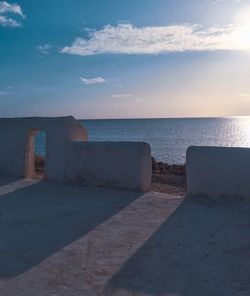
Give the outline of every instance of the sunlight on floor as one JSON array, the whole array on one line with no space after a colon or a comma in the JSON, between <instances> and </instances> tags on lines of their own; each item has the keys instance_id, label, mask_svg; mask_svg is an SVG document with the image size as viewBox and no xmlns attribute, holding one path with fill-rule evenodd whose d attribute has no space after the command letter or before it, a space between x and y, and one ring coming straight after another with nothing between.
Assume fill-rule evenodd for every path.
<instances>
[{"instance_id":1,"label":"sunlight on floor","mask_svg":"<svg viewBox=\"0 0 250 296\"><path fill-rule=\"evenodd\" d=\"M31 186L40 182L41 182L41 180L29 179L20 179L20 180L1 186L0 187L0 196L2 196L16 191Z\"/></svg>"}]
</instances>

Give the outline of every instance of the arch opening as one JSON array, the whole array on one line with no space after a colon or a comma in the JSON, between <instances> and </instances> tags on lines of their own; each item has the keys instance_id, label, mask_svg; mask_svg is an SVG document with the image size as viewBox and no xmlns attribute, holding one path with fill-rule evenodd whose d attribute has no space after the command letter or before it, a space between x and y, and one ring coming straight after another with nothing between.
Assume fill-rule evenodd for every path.
<instances>
[{"instance_id":1,"label":"arch opening","mask_svg":"<svg viewBox=\"0 0 250 296\"><path fill-rule=\"evenodd\" d=\"M26 151L25 168L25 172L24 174L25 178L42 179L46 178L46 132L43 130L37 129L33 129L28 132L26 143Z\"/></svg>"}]
</instances>

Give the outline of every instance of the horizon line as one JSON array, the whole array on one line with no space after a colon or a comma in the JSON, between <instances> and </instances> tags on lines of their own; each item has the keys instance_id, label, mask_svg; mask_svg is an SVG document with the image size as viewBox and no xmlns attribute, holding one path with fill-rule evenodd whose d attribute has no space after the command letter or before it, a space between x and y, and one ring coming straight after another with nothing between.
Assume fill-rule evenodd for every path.
<instances>
[{"instance_id":1,"label":"horizon line","mask_svg":"<svg viewBox=\"0 0 250 296\"><path fill-rule=\"evenodd\" d=\"M174 117L138 117L120 118L84 118L74 117L78 120L148 120L153 119L151 120L164 119L208 119L231 118L241 118L250 117L250 115L236 115L230 116L230 115L228 116L194 116Z\"/></svg>"}]
</instances>

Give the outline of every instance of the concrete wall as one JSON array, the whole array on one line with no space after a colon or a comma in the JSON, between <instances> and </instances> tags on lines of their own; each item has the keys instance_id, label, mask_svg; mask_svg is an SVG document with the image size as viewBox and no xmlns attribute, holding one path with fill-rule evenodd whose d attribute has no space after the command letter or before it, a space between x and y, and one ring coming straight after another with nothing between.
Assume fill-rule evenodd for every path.
<instances>
[{"instance_id":1,"label":"concrete wall","mask_svg":"<svg viewBox=\"0 0 250 296\"><path fill-rule=\"evenodd\" d=\"M211 197L220 197L224 196L229 197L235 197L250 198L250 148L237 148L215 147L190 147L187 152L187 190L189 196L205 195Z\"/></svg>"},{"instance_id":2,"label":"concrete wall","mask_svg":"<svg viewBox=\"0 0 250 296\"><path fill-rule=\"evenodd\" d=\"M47 179L58 182L84 185L91 186L102 186L135 190L138 191L146 191L150 189L151 183L151 170L152 170L150 146L146 143L132 142L87 142L88 138L87 130L77 121L72 117L61 117L59 118L22 118L0 119L0 176L25 177L33 178L35 174L34 169L34 144L33 139L38 130L42 130L46 132L46 161L45 172Z\"/></svg>"},{"instance_id":3,"label":"concrete wall","mask_svg":"<svg viewBox=\"0 0 250 296\"><path fill-rule=\"evenodd\" d=\"M101 186L125 189L129 189L144 192L149 190L151 186L151 172L152 168L151 155L151 150L149 145L145 143L135 142L72 142L68 144L68 150L66 156L65 172L63 182L66 183L83 185L88 186Z\"/></svg>"},{"instance_id":4,"label":"concrete wall","mask_svg":"<svg viewBox=\"0 0 250 296\"><path fill-rule=\"evenodd\" d=\"M88 140L87 130L82 127L80 123L76 121L73 117L69 116L70 117L48 118L6 118L0 119L0 176L28 177L32 177L32 163L33 159L32 150L32 138L37 130L44 130L46 133L46 167L45 169L47 178L51 180L62 181L63 176L64 162L68 141L84 141Z\"/></svg>"}]
</instances>

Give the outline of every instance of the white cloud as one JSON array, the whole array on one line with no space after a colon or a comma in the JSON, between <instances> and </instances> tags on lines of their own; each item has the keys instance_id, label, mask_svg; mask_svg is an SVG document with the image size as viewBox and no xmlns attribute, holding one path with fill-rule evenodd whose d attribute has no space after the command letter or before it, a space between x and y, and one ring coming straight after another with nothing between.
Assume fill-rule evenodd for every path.
<instances>
[{"instance_id":1,"label":"white cloud","mask_svg":"<svg viewBox=\"0 0 250 296\"><path fill-rule=\"evenodd\" d=\"M9 27L18 27L23 26L15 20L11 18L9 18L5 16L0 15L0 26Z\"/></svg>"},{"instance_id":2,"label":"white cloud","mask_svg":"<svg viewBox=\"0 0 250 296\"><path fill-rule=\"evenodd\" d=\"M22 24L14 19L7 16L6 14L10 14L10 13L21 16L23 18L25 18L25 16L22 11L21 7L17 4L9 4L8 2L4 1L0 1L0 26L11 27L18 27L22 26Z\"/></svg>"},{"instance_id":3,"label":"white cloud","mask_svg":"<svg viewBox=\"0 0 250 296\"><path fill-rule=\"evenodd\" d=\"M208 1L214 4L219 4L225 2L224 0L210 0ZM240 0L233 0L231 1L235 4L238 4L242 1Z\"/></svg>"},{"instance_id":4,"label":"white cloud","mask_svg":"<svg viewBox=\"0 0 250 296\"><path fill-rule=\"evenodd\" d=\"M116 26L107 25L102 30L88 30L89 38L76 38L72 45L64 47L61 51L61 53L73 54L77 55L86 56L98 54L157 54L175 52L194 51L229 50L241 50L250 49L250 43L239 42L237 38L244 29L244 25L229 25L225 27L210 27L205 29L200 26L187 24L156 27L136 27L131 24L120 24Z\"/></svg>"},{"instance_id":5,"label":"white cloud","mask_svg":"<svg viewBox=\"0 0 250 296\"><path fill-rule=\"evenodd\" d=\"M13 94L15 92L5 91L0 91L0 96L9 95L9 94Z\"/></svg>"},{"instance_id":6,"label":"white cloud","mask_svg":"<svg viewBox=\"0 0 250 296\"><path fill-rule=\"evenodd\" d=\"M50 53L50 49L53 47L49 44L43 44L45 45L41 45L37 46L37 50L41 52L40 53L44 54L45 55L49 55Z\"/></svg>"},{"instance_id":7,"label":"white cloud","mask_svg":"<svg viewBox=\"0 0 250 296\"><path fill-rule=\"evenodd\" d=\"M91 78L86 79L88 78L82 78L82 77L80 78L82 82L86 85L97 84L101 84L106 82L106 80L101 77Z\"/></svg>"},{"instance_id":8,"label":"white cloud","mask_svg":"<svg viewBox=\"0 0 250 296\"><path fill-rule=\"evenodd\" d=\"M213 4L221 3L223 0L209 0L209 2L211 2Z\"/></svg>"},{"instance_id":9,"label":"white cloud","mask_svg":"<svg viewBox=\"0 0 250 296\"><path fill-rule=\"evenodd\" d=\"M113 97L111 98L119 98L117 99L122 98L128 98L132 96L131 94L115 94L111 96Z\"/></svg>"},{"instance_id":10,"label":"white cloud","mask_svg":"<svg viewBox=\"0 0 250 296\"><path fill-rule=\"evenodd\" d=\"M3 14L8 13L12 13L17 14L23 17L23 18L25 17L20 6L17 4L10 4L5 1L0 1L0 13Z\"/></svg>"}]
</instances>

